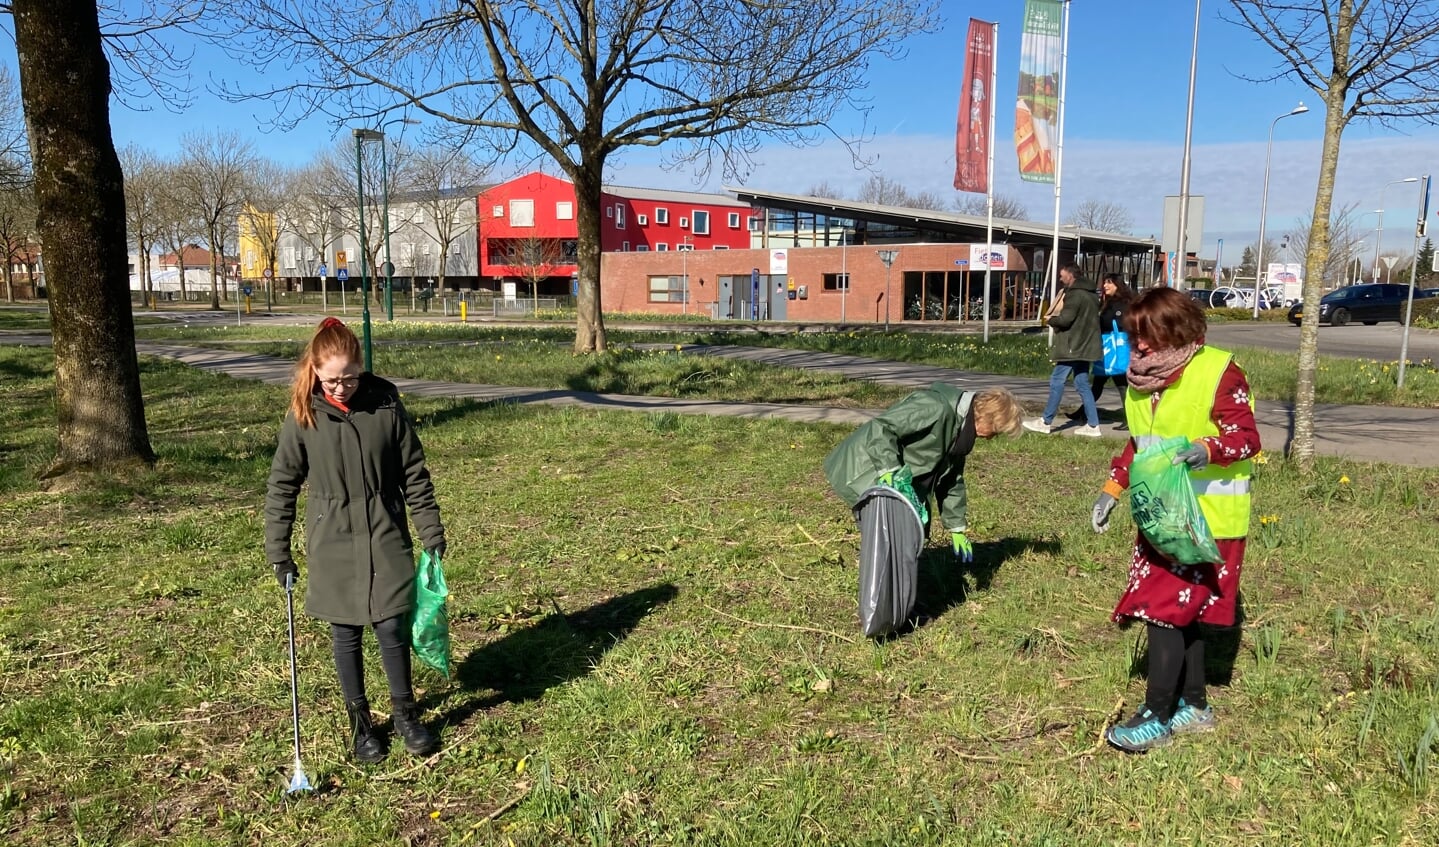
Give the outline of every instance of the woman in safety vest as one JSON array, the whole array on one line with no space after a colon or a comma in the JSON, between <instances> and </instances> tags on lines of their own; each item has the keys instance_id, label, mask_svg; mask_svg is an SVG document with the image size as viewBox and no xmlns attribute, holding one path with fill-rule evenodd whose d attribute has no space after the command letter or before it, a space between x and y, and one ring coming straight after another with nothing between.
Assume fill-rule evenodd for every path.
<instances>
[{"instance_id":1,"label":"woman in safety vest","mask_svg":"<svg viewBox=\"0 0 1439 847\"><path fill-rule=\"evenodd\" d=\"M1149 665L1146 700L1133 717L1107 731L1108 743L1127 752L1142 752L1169 742L1175 734L1213 730L1216 716L1207 701L1201 625L1235 626L1238 586L1249 523L1252 459L1261 449L1248 380L1229 352L1205 345L1206 320L1202 309L1181 290L1155 287L1133 300L1124 319L1133 346L1124 408L1132 439L1113 461L1110 476L1093 508L1092 525L1096 533L1107 530L1111 512L1129 483L1129 468L1136 451L1169 437L1186 436L1193 444L1173 460L1187 464L1197 498L1224 561L1220 564L1181 564L1156 551L1141 533L1136 540L1127 586L1112 614L1114 621L1140 620L1147 624Z\"/></svg>"}]
</instances>

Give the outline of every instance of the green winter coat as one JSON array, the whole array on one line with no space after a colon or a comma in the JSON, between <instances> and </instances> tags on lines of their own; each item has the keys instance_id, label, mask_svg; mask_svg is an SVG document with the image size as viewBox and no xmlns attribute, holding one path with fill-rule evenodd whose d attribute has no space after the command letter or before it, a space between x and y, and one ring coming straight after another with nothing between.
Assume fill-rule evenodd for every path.
<instances>
[{"instance_id":1,"label":"green winter coat","mask_svg":"<svg viewBox=\"0 0 1439 847\"><path fill-rule=\"evenodd\" d=\"M974 446L976 435L971 405L974 394L939 382L907 396L869 422L860 426L831 451L824 463L824 472L834 491L853 509L864 491L873 486L880 475L907 465L913 474L914 489L923 503L933 494L945 529L952 531L966 531L967 496L963 476L965 459Z\"/></svg>"},{"instance_id":2,"label":"green winter coat","mask_svg":"<svg viewBox=\"0 0 1439 847\"><path fill-rule=\"evenodd\" d=\"M366 372L349 404L350 412L343 412L316 394L312 399L316 427L303 430L290 413L283 423L268 482L265 501L266 555L272 564L289 558L297 498L302 484L308 483L305 523L307 573L306 610L312 617L335 623L363 626L408 612L412 606L416 556L406 516L407 504L425 549L442 542L444 531L421 444L393 384Z\"/></svg>"},{"instance_id":3,"label":"green winter coat","mask_svg":"<svg viewBox=\"0 0 1439 847\"><path fill-rule=\"evenodd\" d=\"M1103 357L1099 316L1099 302L1096 285L1093 281L1081 276L1066 291L1060 312L1049 319L1048 326L1055 330L1050 352L1050 360L1055 363L1073 361L1097 362Z\"/></svg>"}]
</instances>

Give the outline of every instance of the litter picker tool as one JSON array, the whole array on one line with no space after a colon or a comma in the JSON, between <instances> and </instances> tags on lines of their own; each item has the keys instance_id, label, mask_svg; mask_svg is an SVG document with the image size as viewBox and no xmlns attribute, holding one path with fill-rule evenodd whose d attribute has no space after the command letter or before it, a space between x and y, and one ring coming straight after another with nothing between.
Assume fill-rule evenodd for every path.
<instances>
[{"instance_id":1,"label":"litter picker tool","mask_svg":"<svg viewBox=\"0 0 1439 847\"><path fill-rule=\"evenodd\" d=\"M300 755L300 731L295 626L293 603L293 575L287 575L285 588L288 623L288 644L289 650L293 729L293 747L294 751L293 772L287 792L291 794L302 791L312 791L312 787L302 767Z\"/></svg>"}]
</instances>

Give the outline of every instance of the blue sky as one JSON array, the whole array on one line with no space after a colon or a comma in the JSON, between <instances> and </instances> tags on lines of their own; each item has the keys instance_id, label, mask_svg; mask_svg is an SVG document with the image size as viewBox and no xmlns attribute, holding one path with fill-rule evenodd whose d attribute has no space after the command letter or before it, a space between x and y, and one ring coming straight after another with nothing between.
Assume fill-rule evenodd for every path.
<instances>
[{"instance_id":1,"label":"blue sky","mask_svg":"<svg viewBox=\"0 0 1439 847\"><path fill-rule=\"evenodd\" d=\"M1022 0L943 0L940 32L912 39L904 59L874 63L867 96L871 105L863 153L874 161L869 169L856 169L842 145L831 142L804 151L777 144L760 152L755 170L743 178L697 183L692 174L661 170L652 151L631 152L612 161L612 183L718 190L723 183L780 191L802 191L824 180L852 192L874 172L910 187L952 198L953 141L968 17L999 22L996 190L1020 199L1034 220L1053 219L1053 188L1019 182L1012 142L1012 110L1017 82ZM1194 5L1177 0L1076 0L1071 11L1062 199L1065 211L1088 199L1112 201L1130 209L1139 235L1159 234L1164 196L1179 191ZM1257 235L1266 140L1271 121L1304 100L1311 112L1280 121L1275 132L1267 231L1282 235L1311 210L1318 169L1323 109L1314 94L1294 82L1251 83L1237 76L1265 77L1277 67L1276 57L1248 31L1219 19L1228 2L1203 0L1193 136L1190 192L1206 196L1204 253L1212 257L1222 237L1229 263ZM263 153L282 162L301 163L337 138L335 127L313 120L286 134L261 131L268 104L230 104L202 91L186 112L112 110L112 124L117 145L133 142L172 155L184 131L229 128L251 138ZM1418 125L1391 129L1354 125L1345 132L1336 194L1338 204L1355 203L1366 212L1378 209L1381 186L1392 180L1439 170L1439 131ZM1385 251L1409 251L1418 196L1412 185L1386 189ZM249 71L210 46L196 45L194 65L197 87L214 78L244 82ZM836 127L845 134L862 127L858 114L845 114ZM1378 216L1366 213L1360 226L1374 228ZM498 169L503 177L523 164ZM1365 249L1374 249L1371 230Z\"/></svg>"}]
</instances>

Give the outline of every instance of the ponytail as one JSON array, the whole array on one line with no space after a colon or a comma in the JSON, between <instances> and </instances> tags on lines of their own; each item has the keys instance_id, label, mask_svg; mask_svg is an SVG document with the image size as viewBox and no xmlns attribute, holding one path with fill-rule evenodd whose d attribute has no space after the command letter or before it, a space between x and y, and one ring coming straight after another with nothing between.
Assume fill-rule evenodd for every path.
<instances>
[{"instance_id":1,"label":"ponytail","mask_svg":"<svg viewBox=\"0 0 1439 847\"><path fill-rule=\"evenodd\" d=\"M321 322L296 363L290 394L290 411L302 429L314 428L314 416L311 399L318 383L313 367L320 362L339 356L353 362L359 362L362 357L360 342L353 332L339 319L327 316Z\"/></svg>"}]
</instances>

